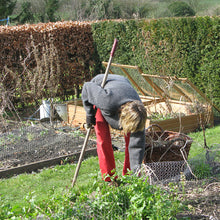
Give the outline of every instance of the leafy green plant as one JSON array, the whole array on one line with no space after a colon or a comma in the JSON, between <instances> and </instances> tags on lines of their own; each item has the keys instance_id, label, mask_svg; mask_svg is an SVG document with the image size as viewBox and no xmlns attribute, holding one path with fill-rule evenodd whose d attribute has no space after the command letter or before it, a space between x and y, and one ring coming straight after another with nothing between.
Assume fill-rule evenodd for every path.
<instances>
[{"instance_id":1,"label":"leafy green plant","mask_svg":"<svg viewBox=\"0 0 220 220\"><path fill-rule=\"evenodd\" d=\"M85 134L80 130L76 130L74 131L73 132L73 136L76 137L85 137Z\"/></svg>"},{"instance_id":2,"label":"leafy green plant","mask_svg":"<svg viewBox=\"0 0 220 220\"><path fill-rule=\"evenodd\" d=\"M174 217L181 207L181 204L176 197L174 197L169 193L155 186L149 184L146 179L145 179L130 175L122 178L119 187L109 186L109 184L99 179L94 180L93 184L87 192L83 191L78 193L73 189L67 189L61 194L59 194L52 192L48 199L39 203L36 199L37 196L35 192L30 192L25 199L27 204L20 208L13 207L4 205L1 200L1 208L0 216L4 217L7 213L8 219L12 219L21 216L24 218L30 217L35 218L39 216L52 219L64 219L73 217L79 219L156 219L169 219ZM10 212L5 210L10 209Z\"/></svg>"},{"instance_id":3,"label":"leafy green plant","mask_svg":"<svg viewBox=\"0 0 220 220\"><path fill-rule=\"evenodd\" d=\"M42 136L43 136L49 133L49 132L50 131L45 129L41 131L40 134Z\"/></svg>"},{"instance_id":4,"label":"leafy green plant","mask_svg":"<svg viewBox=\"0 0 220 220\"><path fill-rule=\"evenodd\" d=\"M20 25L21 24L24 24L29 22L30 23L34 21L34 17L31 11L31 3L29 2L23 2L21 6L22 10L21 11L14 19L18 21Z\"/></svg>"},{"instance_id":5,"label":"leafy green plant","mask_svg":"<svg viewBox=\"0 0 220 220\"><path fill-rule=\"evenodd\" d=\"M28 141L30 141L34 139L34 134L32 133L27 133L27 137Z\"/></svg>"},{"instance_id":6,"label":"leafy green plant","mask_svg":"<svg viewBox=\"0 0 220 220\"><path fill-rule=\"evenodd\" d=\"M179 114L177 113L173 113L161 114L157 112L153 112L152 114L151 112L150 118L151 120L156 121L165 120L179 117Z\"/></svg>"},{"instance_id":7,"label":"leafy green plant","mask_svg":"<svg viewBox=\"0 0 220 220\"><path fill-rule=\"evenodd\" d=\"M54 22L54 21L58 20L55 15L55 14L59 7L59 0L47 0L46 3L45 7L45 11L49 21Z\"/></svg>"}]
</instances>

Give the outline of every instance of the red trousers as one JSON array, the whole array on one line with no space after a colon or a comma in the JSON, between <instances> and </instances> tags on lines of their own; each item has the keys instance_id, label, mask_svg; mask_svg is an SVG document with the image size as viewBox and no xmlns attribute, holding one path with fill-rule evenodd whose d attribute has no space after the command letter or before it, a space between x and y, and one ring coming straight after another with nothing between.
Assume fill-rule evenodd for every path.
<instances>
[{"instance_id":1,"label":"red trousers","mask_svg":"<svg viewBox=\"0 0 220 220\"><path fill-rule=\"evenodd\" d=\"M112 146L110 131L108 123L106 121L102 115L100 109L97 109L96 116L96 122L95 129L97 140L97 152L99 160L99 164L102 176L102 178L106 181L111 181L110 177L107 177L114 175L115 171L115 161L114 154ZM126 175L128 171L129 169L130 171L129 151L128 149L130 137L130 134L126 135L128 136L124 136L125 140L125 158L124 162L123 173L121 174Z\"/></svg>"}]
</instances>

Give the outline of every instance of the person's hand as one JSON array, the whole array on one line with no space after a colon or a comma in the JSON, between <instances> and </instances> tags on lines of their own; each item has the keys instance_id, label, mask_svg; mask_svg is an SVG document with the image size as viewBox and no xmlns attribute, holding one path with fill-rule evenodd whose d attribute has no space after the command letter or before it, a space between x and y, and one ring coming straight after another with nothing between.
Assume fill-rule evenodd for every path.
<instances>
[{"instance_id":1,"label":"person's hand","mask_svg":"<svg viewBox=\"0 0 220 220\"><path fill-rule=\"evenodd\" d=\"M86 123L87 129L92 127L92 126L96 124L96 121L95 116L86 116Z\"/></svg>"}]
</instances>

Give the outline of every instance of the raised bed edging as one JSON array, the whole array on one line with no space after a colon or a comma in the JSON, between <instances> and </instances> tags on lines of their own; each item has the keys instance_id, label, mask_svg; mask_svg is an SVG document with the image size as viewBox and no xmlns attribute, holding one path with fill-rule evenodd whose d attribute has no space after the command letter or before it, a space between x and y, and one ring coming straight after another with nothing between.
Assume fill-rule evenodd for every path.
<instances>
[{"instance_id":1,"label":"raised bed edging","mask_svg":"<svg viewBox=\"0 0 220 220\"><path fill-rule=\"evenodd\" d=\"M146 123L146 127L147 127L153 124L157 124L165 130L173 131L177 132L188 133L193 132L200 128L199 115L197 114L191 114L193 115L182 116L179 118L174 118L165 120L157 121L147 120ZM83 107L78 105L76 106L73 104L69 104L67 105L68 113L68 124L76 126L81 126L81 128L84 122L85 124L86 119L86 115L85 111ZM213 114L211 114L209 122L210 127L214 126L214 121Z\"/></svg>"},{"instance_id":2,"label":"raised bed edging","mask_svg":"<svg viewBox=\"0 0 220 220\"><path fill-rule=\"evenodd\" d=\"M81 152L77 152L79 153L74 153L63 156L58 157L41 161L36 162L21 166L12 168L5 170L1 170L0 173L0 178L8 178L14 175L18 175L18 174L35 172L46 167L48 167L58 165L62 163L62 161L69 162L77 162L79 158ZM91 156L97 156L97 150L96 148L92 148L85 151L84 158Z\"/></svg>"},{"instance_id":3,"label":"raised bed edging","mask_svg":"<svg viewBox=\"0 0 220 220\"><path fill-rule=\"evenodd\" d=\"M158 125L165 130L173 131L177 132L188 133L193 132L200 128L199 115L195 114L192 115L184 116L183 116L179 118L168 119L160 121L157 121L147 120L146 124L146 128L147 127L153 124L157 124ZM214 125L213 116L214 115L212 115L209 122L211 128Z\"/></svg>"}]
</instances>

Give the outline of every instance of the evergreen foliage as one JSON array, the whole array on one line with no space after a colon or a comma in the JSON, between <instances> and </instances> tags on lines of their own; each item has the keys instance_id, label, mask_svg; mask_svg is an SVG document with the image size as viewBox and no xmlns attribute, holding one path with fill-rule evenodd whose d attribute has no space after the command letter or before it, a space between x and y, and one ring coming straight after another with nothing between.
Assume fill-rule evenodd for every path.
<instances>
[{"instance_id":1,"label":"evergreen foliage","mask_svg":"<svg viewBox=\"0 0 220 220\"><path fill-rule=\"evenodd\" d=\"M220 82L219 78L220 74L220 64L219 60L220 44L220 17L198 17L196 18L172 18L153 20L130 20L118 22L112 21L101 22L92 24L94 40L97 46L98 53L101 61L108 61L109 53L114 37L119 40L118 48L114 58L118 63L132 65L138 65L145 73L152 74L182 77L187 77L204 93L219 106L220 94Z\"/></svg>"},{"instance_id":2,"label":"evergreen foliage","mask_svg":"<svg viewBox=\"0 0 220 220\"><path fill-rule=\"evenodd\" d=\"M185 17L189 16L193 16L195 15L195 11L185 2L179 1L178 1L171 3L168 7L169 11L170 9L171 15L171 16L178 17L180 17L185 16Z\"/></svg>"},{"instance_id":3,"label":"evergreen foliage","mask_svg":"<svg viewBox=\"0 0 220 220\"><path fill-rule=\"evenodd\" d=\"M48 18L49 21L53 22L57 20L57 18L55 16L55 12L58 10L59 6L59 0L45 0L46 4L46 14Z\"/></svg>"},{"instance_id":4,"label":"evergreen foliage","mask_svg":"<svg viewBox=\"0 0 220 220\"><path fill-rule=\"evenodd\" d=\"M33 22L34 21L34 17L31 11L31 3L29 2L25 2L23 3L22 3L21 7L22 9L21 13L15 18L13 19L16 20L21 24L24 24L29 22Z\"/></svg>"},{"instance_id":5,"label":"evergreen foliage","mask_svg":"<svg viewBox=\"0 0 220 220\"><path fill-rule=\"evenodd\" d=\"M32 23L53 21L62 20L79 20L77 21L108 19L129 19L152 18L156 18L176 16L191 16L198 15L202 16L207 15L219 15L219 9L220 5L215 1L201 0L203 1L195 0L186 0L178 1L174 0L164 1L140 0L93 0L89 1L85 0L37 0L39 1L31 0L27 1L31 3L31 11L35 19ZM20 15L22 3L26 2L27 0L17 0L16 9L15 13Z\"/></svg>"},{"instance_id":6,"label":"evergreen foliage","mask_svg":"<svg viewBox=\"0 0 220 220\"><path fill-rule=\"evenodd\" d=\"M12 1L14 0L0 0L0 19L4 19L6 18L13 13L13 11L16 5L16 0Z\"/></svg>"}]
</instances>

